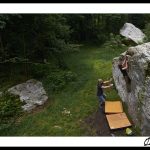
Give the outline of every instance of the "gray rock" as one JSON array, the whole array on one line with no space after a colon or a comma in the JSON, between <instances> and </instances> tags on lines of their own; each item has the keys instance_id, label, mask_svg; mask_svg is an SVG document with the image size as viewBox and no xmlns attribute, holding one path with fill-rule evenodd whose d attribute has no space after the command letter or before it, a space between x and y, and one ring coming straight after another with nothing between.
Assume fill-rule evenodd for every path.
<instances>
[{"instance_id":1,"label":"gray rock","mask_svg":"<svg viewBox=\"0 0 150 150\"><path fill-rule=\"evenodd\" d=\"M131 81L130 85L131 91L127 91L127 85L123 76L118 66L119 61L119 57L114 58L113 63L113 76L117 91L120 96L122 100L122 101L126 103L128 107L128 111L131 116L134 123L136 125L140 127L142 132L142 135L150 135L150 43L147 43L133 47L130 47L126 52L131 55L128 62L129 67L127 72L129 77Z\"/></svg>"},{"instance_id":2,"label":"gray rock","mask_svg":"<svg viewBox=\"0 0 150 150\"><path fill-rule=\"evenodd\" d=\"M48 97L46 94L46 92L43 87L41 82L37 81L38 80L31 79L26 82L15 86L9 89L8 88L8 92L14 95L18 95L20 96L20 100L26 104L23 106L22 107L24 111L30 111L36 107L37 106L42 105L47 101Z\"/></svg>"},{"instance_id":3,"label":"gray rock","mask_svg":"<svg viewBox=\"0 0 150 150\"><path fill-rule=\"evenodd\" d=\"M121 35L126 37L126 38L130 39L136 43L138 44L143 42L143 40L145 36L145 34L139 29L132 24L130 23L125 23L123 27L120 29L120 33Z\"/></svg>"},{"instance_id":4,"label":"gray rock","mask_svg":"<svg viewBox=\"0 0 150 150\"><path fill-rule=\"evenodd\" d=\"M28 103L22 106L23 110L28 112L32 110L36 107L36 105Z\"/></svg>"}]
</instances>

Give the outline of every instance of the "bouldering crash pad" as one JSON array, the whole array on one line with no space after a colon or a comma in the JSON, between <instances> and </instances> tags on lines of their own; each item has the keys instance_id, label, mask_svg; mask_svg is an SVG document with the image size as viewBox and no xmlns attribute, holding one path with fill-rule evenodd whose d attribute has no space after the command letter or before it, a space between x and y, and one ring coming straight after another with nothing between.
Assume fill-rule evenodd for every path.
<instances>
[{"instance_id":1,"label":"bouldering crash pad","mask_svg":"<svg viewBox=\"0 0 150 150\"><path fill-rule=\"evenodd\" d=\"M123 109L121 101L106 101L105 104L105 113L122 113L123 111Z\"/></svg>"},{"instance_id":2,"label":"bouldering crash pad","mask_svg":"<svg viewBox=\"0 0 150 150\"><path fill-rule=\"evenodd\" d=\"M117 129L131 126L131 124L127 117L125 113L120 113L116 114L112 114L106 115L106 116L110 129Z\"/></svg>"}]
</instances>

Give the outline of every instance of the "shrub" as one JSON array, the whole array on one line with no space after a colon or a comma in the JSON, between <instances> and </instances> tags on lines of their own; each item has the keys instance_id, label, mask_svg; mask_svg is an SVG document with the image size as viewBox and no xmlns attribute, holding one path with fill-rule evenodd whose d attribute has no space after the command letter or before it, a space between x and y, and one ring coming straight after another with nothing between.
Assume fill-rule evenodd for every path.
<instances>
[{"instance_id":1,"label":"shrub","mask_svg":"<svg viewBox=\"0 0 150 150\"><path fill-rule=\"evenodd\" d=\"M56 71L52 72L47 76L46 81L46 82L51 90L53 91L57 91L61 90L70 82L71 82L75 81L77 76L76 75L76 74L70 71L66 71L54 70Z\"/></svg>"},{"instance_id":2,"label":"shrub","mask_svg":"<svg viewBox=\"0 0 150 150\"><path fill-rule=\"evenodd\" d=\"M22 108L21 107L22 103L19 99L18 97L11 95L5 92L6 93L3 93L0 97L0 123L1 121L0 126L0 130L2 130L9 127L15 122L18 117L19 116L20 116L22 112Z\"/></svg>"},{"instance_id":3,"label":"shrub","mask_svg":"<svg viewBox=\"0 0 150 150\"><path fill-rule=\"evenodd\" d=\"M42 78L48 74L49 66L48 64L36 63L38 64L32 64L31 67L31 74L33 77L34 78L38 79Z\"/></svg>"},{"instance_id":4,"label":"shrub","mask_svg":"<svg viewBox=\"0 0 150 150\"><path fill-rule=\"evenodd\" d=\"M146 36L145 35L144 42L146 42L150 41L150 23L149 23L147 24L146 25L144 30L143 30Z\"/></svg>"},{"instance_id":5,"label":"shrub","mask_svg":"<svg viewBox=\"0 0 150 150\"><path fill-rule=\"evenodd\" d=\"M66 71L68 72L64 72L64 75L66 83L69 82L75 81L76 77L76 74L70 71Z\"/></svg>"},{"instance_id":6,"label":"shrub","mask_svg":"<svg viewBox=\"0 0 150 150\"><path fill-rule=\"evenodd\" d=\"M116 50L121 47L125 47L125 45L121 42L125 39L119 35L115 35L112 33L110 33L110 40L105 43L104 46L107 46L114 50Z\"/></svg>"}]
</instances>

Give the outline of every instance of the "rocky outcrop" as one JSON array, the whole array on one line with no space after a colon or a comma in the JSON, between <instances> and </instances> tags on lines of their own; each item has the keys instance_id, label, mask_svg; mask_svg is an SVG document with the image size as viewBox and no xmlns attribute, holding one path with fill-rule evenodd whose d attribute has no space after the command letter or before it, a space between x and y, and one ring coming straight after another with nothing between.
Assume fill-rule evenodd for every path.
<instances>
[{"instance_id":1,"label":"rocky outcrop","mask_svg":"<svg viewBox=\"0 0 150 150\"><path fill-rule=\"evenodd\" d=\"M115 84L122 101L126 103L128 107L128 111L131 116L134 123L136 125L140 127L142 132L142 135L150 135L150 43L147 43L133 47L131 47L124 53L123 53L118 57L114 58L113 63L113 76ZM129 67L127 71L129 77L131 81L129 85L125 82L125 79L122 74L119 68L118 69L119 58L121 55L125 55L125 54L129 55L129 59L128 63ZM126 90L128 86L130 86L130 91Z\"/></svg>"},{"instance_id":2,"label":"rocky outcrop","mask_svg":"<svg viewBox=\"0 0 150 150\"><path fill-rule=\"evenodd\" d=\"M120 33L123 37L124 36L129 39L133 41L138 44L143 42L143 40L145 36L145 34L139 29L132 24L130 23L125 23L123 27L121 28Z\"/></svg>"},{"instance_id":3,"label":"rocky outcrop","mask_svg":"<svg viewBox=\"0 0 150 150\"><path fill-rule=\"evenodd\" d=\"M33 79L31 79L26 82L15 86L9 89L8 88L8 92L14 95L18 95L20 96L20 100L26 104L22 106L22 107L24 111L30 111L36 107L37 106L42 105L46 102L48 98L44 89L41 82L37 81Z\"/></svg>"}]
</instances>

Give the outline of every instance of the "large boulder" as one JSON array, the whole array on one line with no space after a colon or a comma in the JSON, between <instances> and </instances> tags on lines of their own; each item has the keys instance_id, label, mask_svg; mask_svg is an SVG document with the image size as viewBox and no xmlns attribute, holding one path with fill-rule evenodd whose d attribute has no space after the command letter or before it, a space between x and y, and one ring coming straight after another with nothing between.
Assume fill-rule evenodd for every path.
<instances>
[{"instance_id":1,"label":"large boulder","mask_svg":"<svg viewBox=\"0 0 150 150\"><path fill-rule=\"evenodd\" d=\"M14 95L16 95L20 96L20 100L26 104L22 106L22 107L24 111L30 111L36 107L37 106L42 105L47 101L48 97L46 94L46 92L43 87L41 82L37 81L38 80L31 79L26 82L12 87L13 88L8 89L8 92Z\"/></svg>"},{"instance_id":2,"label":"large boulder","mask_svg":"<svg viewBox=\"0 0 150 150\"><path fill-rule=\"evenodd\" d=\"M128 86L119 68L118 69L119 57L121 56L114 58L113 63L113 76L115 84L122 101L126 103L128 107L128 111L131 116L134 123L136 125L141 128L142 135L150 135L150 43L147 43L133 47L130 47L127 51L121 54L122 55L128 54L129 55L129 59L128 63L129 67L127 72L130 79L131 79L130 85L130 91L127 90L127 86Z\"/></svg>"},{"instance_id":3,"label":"large boulder","mask_svg":"<svg viewBox=\"0 0 150 150\"><path fill-rule=\"evenodd\" d=\"M120 33L121 35L126 37L127 38L133 41L137 44L142 43L145 36L145 34L139 29L132 24L130 23L125 23L123 27L120 29Z\"/></svg>"}]
</instances>

